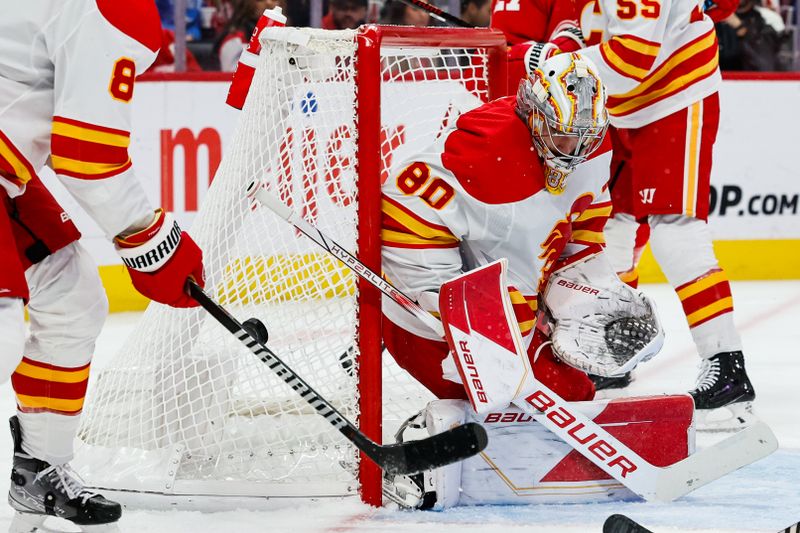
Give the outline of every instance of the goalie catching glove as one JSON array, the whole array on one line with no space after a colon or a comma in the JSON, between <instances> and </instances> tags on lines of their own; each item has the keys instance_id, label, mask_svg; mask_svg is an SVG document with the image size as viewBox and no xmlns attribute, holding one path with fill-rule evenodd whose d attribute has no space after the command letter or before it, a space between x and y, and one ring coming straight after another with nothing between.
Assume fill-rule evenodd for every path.
<instances>
[{"instance_id":1,"label":"goalie catching glove","mask_svg":"<svg viewBox=\"0 0 800 533\"><path fill-rule=\"evenodd\" d=\"M202 251L187 233L182 230L171 214L158 209L152 223L144 229L122 236L115 237L115 248L128 269L133 284L137 291L154 301L174 307L194 307L199 304L185 292L186 281L190 278L194 279L200 286L204 285L202 261Z\"/></svg>"},{"instance_id":2,"label":"goalie catching glove","mask_svg":"<svg viewBox=\"0 0 800 533\"><path fill-rule=\"evenodd\" d=\"M559 358L578 369L604 377L620 375L633 369L641 362L649 360L660 350L664 340L664 332L657 315L654 303L649 297L623 283L617 276L603 254L598 254L586 260L566 267L552 274L545 291L544 301L551 318L554 322L551 337L554 351Z\"/></svg>"}]
</instances>

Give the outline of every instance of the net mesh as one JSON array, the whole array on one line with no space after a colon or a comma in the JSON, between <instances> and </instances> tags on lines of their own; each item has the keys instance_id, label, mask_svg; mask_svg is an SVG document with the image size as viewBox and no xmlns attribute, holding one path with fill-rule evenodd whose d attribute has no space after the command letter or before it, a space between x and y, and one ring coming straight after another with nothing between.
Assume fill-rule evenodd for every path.
<instances>
[{"instance_id":1,"label":"net mesh","mask_svg":"<svg viewBox=\"0 0 800 533\"><path fill-rule=\"evenodd\" d=\"M241 321L255 316L268 327L270 348L350 420L358 420L358 335L377 332L359 332L357 285L354 275L268 210L252 206L244 191L251 180L259 180L293 209L347 249L357 250L359 192L356 144L359 122L377 117L358 117L356 102L356 32L286 29L266 34L257 72L233 139L190 233L204 251L207 291ZM346 495L357 490L357 450L263 364L201 309L179 310L152 303L111 364L94 374L80 431L76 467L90 486L165 493ZM487 99L486 50L443 49L422 44L381 50L381 150L381 178L387 178L390 167L430 144L459 114ZM388 441L400 423L425 405L430 396L384 354L384 439Z\"/></svg>"}]
</instances>

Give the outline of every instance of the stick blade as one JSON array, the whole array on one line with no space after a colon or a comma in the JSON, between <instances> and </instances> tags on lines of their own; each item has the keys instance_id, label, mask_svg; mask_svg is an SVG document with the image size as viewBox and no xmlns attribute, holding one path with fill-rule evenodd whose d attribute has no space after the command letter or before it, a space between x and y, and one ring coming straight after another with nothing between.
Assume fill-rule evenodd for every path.
<instances>
[{"instance_id":1,"label":"stick blade","mask_svg":"<svg viewBox=\"0 0 800 533\"><path fill-rule=\"evenodd\" d=\"M603 533L652 533L651 531L640 525L631 519L621 514L615 514L608 517L604 523L603 528Z\"/></svg>"},{"instance_id":2,"label":"stick blade","mask_svg":"<svg viewBox=\"0 0 800 533\"><path fill-rule=\"evenodd\" d=\"M412 474L450 464L473 456L485 449L488 443L488 437L484 428L476 423L468 423L424 439L378 447L374 453L384 456L375 460L385 472L391 474Z\"/></svg>"},{"instance_id":3,"label":"stick blade","mask_svg":"<svg viewBox=\"0 0 800 533\"><path fill-rule=\"evenodd\" d=\"M665 469L656 489L656 499L660 501L671 501L738 469L770 455L778 448L778 441L768 425L761 421L714 445L704 449Z\"/></svg>"}]
</instances>

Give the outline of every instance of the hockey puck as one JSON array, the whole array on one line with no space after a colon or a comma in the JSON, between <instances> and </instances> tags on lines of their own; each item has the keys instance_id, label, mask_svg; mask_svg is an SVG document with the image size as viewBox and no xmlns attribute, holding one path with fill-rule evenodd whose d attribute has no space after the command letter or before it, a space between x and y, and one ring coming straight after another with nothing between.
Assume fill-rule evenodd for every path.
<instances>
[{"instance_id":1,"label":"hockey puck","mask_svg":"<svg viewBox=\"0 0 800 533\"><path fill-rule=\"evenodd\" d=\"M264 324L258 318L248 318L242 325L243 329L260 343L262 344L266 344L268 340L268 331Z\"/></svg>"}]
</instances>

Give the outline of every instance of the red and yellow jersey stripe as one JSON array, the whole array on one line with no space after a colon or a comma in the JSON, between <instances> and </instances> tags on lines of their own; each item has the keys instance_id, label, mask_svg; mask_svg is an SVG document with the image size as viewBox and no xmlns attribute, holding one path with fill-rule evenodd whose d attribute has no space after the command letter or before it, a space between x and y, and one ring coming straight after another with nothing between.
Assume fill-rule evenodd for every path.
<instances>
[{"instance_id":1,"label":"red and yellow jersey stripe","mask_svg":"<svg viewBox=\"0 0 800 533\"><path fill-rule=\"evenodd\" d=\"M31 164L19 150L14 145L8 137L0 129L0 176L10 181L19 187L23 186L37 174Z\"/></svg>"},{"instance_id":2,"label":"red and yellow jersey stripe","mask_svg":"<svg viewBox=\"0 0 800 533\"><path fill-rule=\"evenodd\" d=\"M596 245L605 245L605 241L603 230L607 220L610 216L612 211L612 205L610 201L600 202L591 205L572 222L572 236L570 242L589 246Z\"/></svg>"},{"instance_id":3,"label":"red and yellow jersey stripe","mask_svg":"<svg viewBox=\"0 0 800 533\"><path fill-rule=\"evenodd\" d=\"M661 47L660 43L646 40L633 35L617 35L600 45L599 51L608 66L621 75L641 82L648 76L655 62Z\"/></svg>"},{"instance_id":4,"label":"red and yellow jersey stripe","mask_svg":"<svg viewBox=\"0 0 800 533\"><path fill-rule=\"evenodd\" d=\"M424 249L441 248L453 248L459 246L459 239L451 233L446 226L430 223L396 201L384 195L382 199L382 209L383 213L381 235L384 246L400 248L420 248Z\"/></svg>"},{"instance_id":5,"label":"red and yellow jersey stripe","mask_svg":"<svg viewBox=\"0 0 800 533\"><path fill-rule=\"evenodd\" d=\"M676 288L676 292L680 299L690 328L703 324L719 316L733 311L733 302L728 279L722 270L714 269L705 274Z\"/></svg>"},{"instance_id":6,"label":"red and yellow jersey stripe","mask_svg":"<svg viewBox=\"0 0 800 533\"><path fill-rule=\"evenodd\" d=\"M630 115L672 96L713 75L718 70L718 45L715 30L712 29L685 44L668 57L650 73L646 73L639 79L641 83L632 90L623 94L613 94L609 96L607 106L611 116L620 117ZM618 72L627 69L631 73L642 74L628 65L609 63Z\"/></svg>"},{"instance_id":7,"label":"red and yellow jersey stripe","mask_svg":"<svg viewBox=\"0 0 800 533\"><path fill-rule=\"evenodd\" d=\"M19 409L23 412L50 412L67 415L78 415L82 410L88 382L90 363L77 367L62 367L37 361L24 357L12 376L12 382L17 398Z\"/></svg>"},{"instance_id":8,"label":"red and yellow jersey stripe","mask_svg":"<svg viewBox=\"0 0 800 533\"><path fill-rule=\"evenodd\" d=\"M513 287L509 287L508 290L510 296L515 317L518 323L523 337L531 333L536 324L536 316L538 309L538 300L536 295L528 296L523 295L521 292Z\"/></svg>"},{"instance_id":9,"label":"red and yellow jersey stripe","mask_svg":"<svg viewBox=\"0 0 800 533\"><path fill-rule=\"evenodd\" d=\"M130 141L130 132L108 128L58 116L53 119L51 147L53 169L59 174L82 179L102 179L117 175L130 168L131 162L128 152Z\"/></svg>"}]
</instances>

